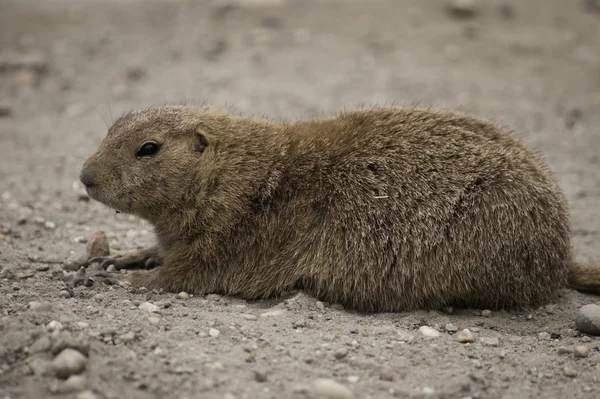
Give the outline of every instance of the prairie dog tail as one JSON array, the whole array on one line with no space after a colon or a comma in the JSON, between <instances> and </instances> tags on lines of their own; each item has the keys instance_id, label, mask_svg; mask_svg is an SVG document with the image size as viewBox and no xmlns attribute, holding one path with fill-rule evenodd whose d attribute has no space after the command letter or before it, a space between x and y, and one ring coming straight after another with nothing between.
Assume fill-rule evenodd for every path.
<instances>
[{"instance_id":1,"label":"prairie dog tail","mask_svg":"<svg viewBox=\"0 0 600 399\"><path fill-rule=\"evenodd\" d=\"M579 291L600 294L600 265L582 265L575 263L571 265L568 275L568 287Z\"/></svg>"}]
</instances>

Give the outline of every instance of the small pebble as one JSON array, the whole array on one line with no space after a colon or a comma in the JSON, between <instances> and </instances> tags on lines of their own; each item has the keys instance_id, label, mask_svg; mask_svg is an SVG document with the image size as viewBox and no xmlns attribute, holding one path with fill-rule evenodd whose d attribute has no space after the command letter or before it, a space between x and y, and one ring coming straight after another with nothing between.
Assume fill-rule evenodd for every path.
<instances>
[{"instance_id":1,"label":"small pebble","mask_svg":"<svg viewBox=\"0 0 600 399\"><path fill-rule=\"evenodd\" d=\"M306 321L304 320L298 320L294 322L293 325L294 328L302 328L306 327Z\"/></svg>"},{"instance_id":2,"label":"small pebble","mask_svg":"<svg viewBox=\"0 0 600 399\"><path fill-rule=\"evenodd\" d=\"M12 107L8 104L4 103L0 103L0 118L13 116L11 115L13 114L13 110Z\"/></svg>"},{"instance_id":3,"label":"small pebble","mask_svg":"<svg viewBox=\"0 0 600 399\"><path fill-rule=\"evenodd\" d=\"M558 353L561 354L569 354L573 353L573 350L571 348L564 346L562 346L558 348Z\"/></svg>"},{"instance_id":4,"label":"small pebble","mask_svg":"<svg viewBox=\"0 0 600 399\"><path fill-rule=\"evenodd\" d=\"M408 343L412 342L415 338L414 335L398 331L398 335L397 340L401 342Z\"/></svg>"},{"instance_id":5,"label":"small pebble","mask_svg":"<svg viewBox=\"0 0 600 399\"><path fill-rule=\"evenodd\" d=\"M55 223L51 221L46 221L44 225L46 229L52 230L56 229L56 223Z\"/></svg>"},{"instance_id":6,"label":"small pebble","mask_svg":"<svg viewBox=\"0 0 600 399\"><path fill-rule=\"evenodd\" d=\"M104 231L97 231L91 235L86 247L86 253L88 258L95 257L105 257L110 255L110 251L108 239Z\"/></svg>"},{"instance_id":7,"label":"small pebble","mask_svg":"<svg viewBox=\"0 0 600 399\"><path fill-rule=\"evenodd\" d=\"M91 281L86 274L85 267L81 266L76 272L64 272L63 276L63 280L67 283L67 285L75 287L80 285L89 286Z\"/></svg>"},{"instance_id":8,"label":"small pebble","mask_svg":"<svg viewBox=\"0 0 600 399\"><path fill-rule=\"evenodd\" d=\"M62 330L63 327L61 323L55 320L51 320L46 326L46 329L51 332L55 331L59 331Z\"/></svg>"},{"instance_id":9,"label":"small pebble","mask_svg":"<svg viewBox=\"0 0 600 399\"><path fill-rule=\"evenodd\" d=\"M128 79L135 82L139 81L146 76L146 70L141 66L132 66L127 69L126 75Z\"/></svg>"},{"instance_id":10,"label":"small pebble","mask_svg":"<svg viewBox=\"0 0 600 399\"><path fill-rule=\"evenodd\" d=\"M582 342L587 342L585 343L591 342L591 338L588 336L583 336L581 339Z\"/></svg>"},{"instance_id":11,"label":"small pebble","mask_svg":"<svg viewBox=\"0 0 600 399\"><path fill-rule=\"evenodd\" d=\"M440 333L435 329L431 327L427 326L423 326L419 328L419 332L423 335L427 337L439 337Z\"/></svg>"},{"instance_id":12,"label":"small pebble","mask_svg":"<svg viewBox=\"0 0 600 399\"><path fill-rule=\"evenodd\" d=\"M86 382L86 378L81 375L71 375L68 379L60 384L58 390L59 392L64 394L80 392L85 389Z\"/></svg>"},{"instance_id":13,"label":"small pebble","mask_svg":"<svg viewBox=\"0 0 600 399\"><path fill-rule=\"evenodd\" d=\"M472 332L468 329L463 329L458 333L456 338L458 342L463 343L467 343L474 342L474 337Z\"/></svg>"},{"instance_id":14,"label":"small pebble","mask_svg":"<svg viewBox=\"0 0 600 399\"><path fill-rule=\"evenodd\" d=\"M340 348L334 352L334 357L339 360L345 358L348 354L348 349L346 348Z\"/></svg>"},{"instance_id":15,"label":"small pebble","mask_svg":"<svg viewBox=\"0 0 600 399\"><path fill-rule=\"evenodd\" d=\"M215 302L220 300L221 298L221 296L217 294L208 294L205 299L209 301L211 301Z\"/></svg>"},{"instance_id":16,"label":"small pebble","mask_svg":"<svg viewBox=\"0 0 600 399\"><path fill-rule=\"evenodd\" d=\"M177 294L177 298L183 300L188 300L190 297L188 293L183 291Z\"/></svg>"},{"instance_id":17,"label":"small pebble","mask_svg":"<svg viewBox=\"0 0 600 399\"><path fill-rule=\"evenodd\" d=\"M250 314L243 314L242 317L247 320L257 320L258 318L257 316Z\"/></svg>"},{"instance_id":18,"label":"small pebble","mask_svg":"<svg viewBox=\"0 0 600 399\"><path fill-rule=\"evenodd\" d=\"M450 15L456 18L464 19L469 18L473 18L478 13L479 9L478 5L478 1L474 0L451 0L447 5L446 9Z\"/></svg>"},{"instance_id":19,"label":"small pebble","mask_svg":"<svg viewBox=\"0 0 600 399\"><path fill-rule=\"evenodd\" d=\"M595 335L600 335L600 306L595 304L591 304L581 307L576 317L576 329L581 332L586 334Z\"/></svg>"},{"instance_id":20,"label":"small pebble","mask_svg":"<svg viewBox=\"0 0 600 399\"><path fill-rule=\"evenodd\" d=\"M228 47L228 43L226 39L222 38L216 38L211 40L206 43L206 47L204 51L205 58L211 61L217 60L226 51Z\"/></svg>"},{"instance_id":21,"label":"small pebble","mask_svg":"<svg viewBox=\"0 0 600 399\"><path fill-rule=\"evenodd\" d=\"M80 392L76 397L76 399L98 399L98 397L91 391L87 390L87 391Z\"/></svg>"},{"instance_id":22,"label":"small pebble","mask_svg":"<svg viewBox=\"0 0 600 399\"><path fill-rule=\"evenodd\" d=\"M84 236L78 236L73 239L73 241L76 243L87 243L88 241L88 239Z\"/></svg>"},{"instance_id":23,"label":"small pebble","mask_svg":"<svg viewBox=\"0 0 600 399\"><path fill-rule=\"evenodd\" d=\"M80 352L74 349L66 348L57 355L52 362L52 367L57 377L65 379L71 376L71 375L80 373L86 368L87 358Z\"/></svg>"},{"instance_id":24,"label":"small pebble","mask_svg":"<svg viewBox=\"0 0 600 399\"><path fill-rule=\"evenodd\" d=\"M49 338L45 335L44 335L40 337L29 347L29 353L32 354L48 351L51 347L51 343Z\"/></svg>"},{"instance_id":25,"label":"small pebble","mask_svg":"<svg viewBox=\"0 0 600 399\"><path fill-rule=\"evenodd\" d=\"M34 276L34 273L31 271L24 271L26 272L21 272L16 274L17 279L21 279L24 280Z\"/></svg>"},{"instance_id":26,"label":"small pebble","mask_svg":"<svg viewBox=\"0 0 600 399\"><path fill-rule=\"evenodd\" d=\"M538 335L538 339L542 341L547 341L551 339L551 335L549 333L545 332L540 332Z\"/></svg>"},{"instance_id":27,"label":"small pebble","mask_svg":"<svg viewBox=\"0 0 600 399\"><path fill-rule=\"evenodd\" d=\"M158 306L155 305L149 302L143 302L137 307L141 310L145 310L144 311L157 313L159 310Z\"/></svg>"},{"instance_id":28,"label":"small pebble","mask_svg":"<svg viewBox=\"0 0 600 399\"><path fill-rule=\"evenodd\" d=\"M254 373L254 377L257 382L266 382L267 380L267 374L265 371L261 370L254 370L253 373Z\"/></svg>"},{"instance_id":29,"label":"small pebble","mask_svg":"<svg viewBox=\"0 0 600 399\"><path fill-rule=\"evenodd\" d=\"M313 388L315 393L320 397L326 399L350 399L355 398L351 390L339 383L331 379L317 379L314 383Z\"/></svg>"},{"instance_id":30,"label":"small pebble","mask_svg":"<svg viewBox=\"0 0 600 399\"><path fill-rule=\"evenodd\" d=\"M444 313L449 314L453 314L454 312L454 308L451 306L446 306L448 307L444 307L440 310Z\"/></svg>"},{"instance_id":31,"label":"small pebble","mask_svg":"<svg viewBox=\"0 0 600 399\"><path fill-rule=\"evenodd\" d=\"M585 2L586 8L589 12L600 13L600 0L585 0Z\"/></svg>"},{"instance_id":32,"label":"small pebble","mask_svg":"<svg viewBox=\"0 0 600 399\"><path fill-rule=\"evenodd\" d=\"M381 370L379 374L379 378L383 381L392 381L394 380L394 376L392 372L389 370Z\"/></svg>"},{"instance_id":33,"label":"small pebble","mask_svg":"<svg viewBox=\"0 0 600 399\"><path fill-rule=\"evenodd\" d=\"M46 264L43 264L36 267L35 270L39 272L44 272L49 270L50 268L50 266Z\"/></svg>"},{"instance_id":34,"label":"small pebble","mask_svg":"<svg viewBox=\"0 0 600 399\"><path fill-rule=\"evenodd\" d=\"M458 327L450 323L449 323L445 325L445 330L449 332L456 332L458 331Z\"/></svg>"},{"instance_id":35,"label":"small pebble","mask_svg":"<svg viewBox=\"0 0 600 399\"><path fill-rule=\"evenodd\" d=\"M277 317L282 315L286 312L284 310L280 309L274 309L276 310L271 310L263 313L259 316L263 317Z\"/></svg>"},{"instance_id":36,"label":"small pebble","mask_svg":"<svg viewBox=\"0 0 600 399\"><path fill-rule=\"evenodd\" d=\"M587 346L583 345L579 345L581 346L576 346L573 352L575 358L586 358L589 356L590 350Z\"/></svg>"},{"instance_id":37,"label":"small pebble","mask_svg":"<svg viewBox=\"0 0 600 399\"><path fill-rule=\"evenodd\" d=\"M215 338L219 337L220 333L220 331L219 330L214 328L210 328L208 333L211 337Z\"/></svg>"},{"instance_id":38,"label":"small pebble","mask_svg":"<svg viewBox=\"0 0 600 399\"><path fill-rule=\"evenodd\" d=\"M492 311L487 309L483 310L482 309L481 316L487 318L491 317L492 313Z\"/></svg>"},{"instance_id":39,"label":"small pebble","mask_svg":"<svg viewBox=\"0 0 600 399\"><path fill-rule=\"evenodd\" d=\"M485 338L481 338L482 345L483 344L487 346L491 346L495 347L499 346L500 343L498 338L494 337L483 337Z\"/></svg>"},{"instance_id":40,"label":"small pebble","mask_svg":"<svg viewBox=\"0 0 600 399\"><path fill-rule=\"evenodd\" d=\"M498 6L498 11L500 15L503 19L511 19L514 17L515 13L514 9L511 4L507 3L503 3Z\"/></svg>"},{"instance_id":41,"label":"small pebble","mask_svg":"<svg viewBox=\"0 0 600 399\"><path fill-rule=\"evenodd\" d=\"M563 374L568 377L573 378L577 377L578 374L576 370L568 366L565 366L563 370Z\"/></svg>"},{"instance_id":42,"label":"small pebble","mask_svg":"<svg viewBox=\"0 0 600 399\"><path fill-rule=\"evenodd\" d=\"M359 377L357 376L348 376L347 379L348 382L352 384L356 384L359 380Z\"/></svg>"},{"instance_id":43,"label":"small pebble","mask_svg":"<svg viewBox=\"0 0 600 399\"><path fill-rule=\"evenodd\" d=\"M128 332L119 336L119 338L122 342L127 343L133 341L135 338L135 334L133 331L129 331L131 332Z\"/></svg>"},{"instance_id":44,"label":"small pebble","mask_svg":"<svg viewBox=\"0 0 600 399\"><path fill-rule=\"evenodd\" d=\"M160 318L158 317L149 317L148 320L151 325L159 325L160 321Z\"/></svg>"}]
</instances>

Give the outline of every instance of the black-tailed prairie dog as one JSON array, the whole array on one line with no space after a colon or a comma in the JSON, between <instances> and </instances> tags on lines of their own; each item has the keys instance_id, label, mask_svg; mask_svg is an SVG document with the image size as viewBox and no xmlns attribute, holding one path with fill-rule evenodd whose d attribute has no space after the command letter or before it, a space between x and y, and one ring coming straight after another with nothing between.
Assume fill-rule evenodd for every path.
<instances>
[{"instance_id":1,"label":"black-tailed prairie dog","mask_svg":"<svg viewBox=\"0 0 600 399\"><path fill-rule=\"evenodd\" d=\"M139 215L155 227L157 246L118 259L101 259L120 268L138 264L158 264L151 270L128 274L135 285L175 292L216 293L251 299L268 297L299 288L322 300L366 312L397 311L446 306L491 308L509 308L538 305L550 300L556 289L570 285L581 290L600 291L599 269L572 263L567 205L558 187L539 157L499 127L473 117L428 109L381 107L358 109L312 120L283 123L255 119L195 106L164 106L131 112L115 122L97 151L86 161L80 176L92 198L119 211Z\"/></svg>"}]
</instances>

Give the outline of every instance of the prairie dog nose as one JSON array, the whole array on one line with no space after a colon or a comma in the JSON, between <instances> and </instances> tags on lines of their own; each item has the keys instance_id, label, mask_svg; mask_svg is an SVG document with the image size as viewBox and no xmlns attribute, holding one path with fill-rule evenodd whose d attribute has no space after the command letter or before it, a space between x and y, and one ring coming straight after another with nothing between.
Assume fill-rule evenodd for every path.
<instances>
[{"instance_id":1,"label":"prairie dog nose","mask_svg":"<svg viewBox=\"0 0 600 399\"><path fill-rule=\"evenodd\" d=\"M91 164L92 163L86 162L82 168L80 175L80 179L81 183L85 185L87 187L93 186L94 185L94 181L95 175Z\"/></svg>"}]
</instances>

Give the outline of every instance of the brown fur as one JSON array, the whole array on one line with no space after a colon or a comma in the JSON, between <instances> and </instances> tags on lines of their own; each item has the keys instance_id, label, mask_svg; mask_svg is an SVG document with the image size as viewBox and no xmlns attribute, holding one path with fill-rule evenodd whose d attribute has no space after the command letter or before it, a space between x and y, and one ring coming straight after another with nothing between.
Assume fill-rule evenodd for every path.
<instances>
[{"instance_id":1,"label":"brown fur","mask_svg":"<svg viewBox=\"0 0 600 399\"><path fill-rule=\"evenodd\" d=\"M445 306L507 308L541 304L549 300L556 289L566 286L570 267L570 281L581 288L599 286L600 271L583 274L571 262L567 208L563 196L538 156L498 127L465 115L421 109L387 108L359 109L320 119L290 123L276 123L186 106L172 106L135 111L117 120L100 147L84 165L90 197L120 211L138 215L154 224L159 246L149 252L163 264L158 268L135 275L134 284L176 292L229 294L245 298L263 298L300 288L325 301L338 303L362 311L398 311ZM163 145L155 157L137 159L136 150L150 138Z\"/></svg>"}]
</instances>

